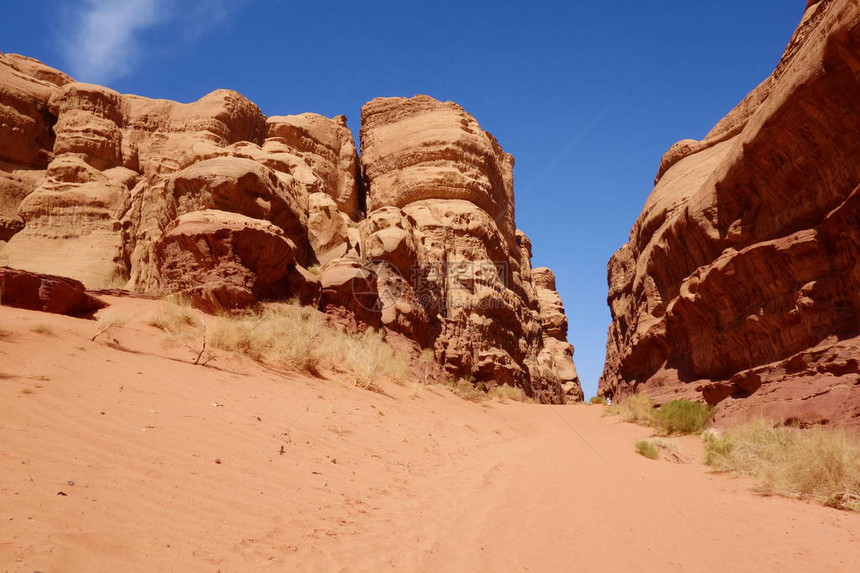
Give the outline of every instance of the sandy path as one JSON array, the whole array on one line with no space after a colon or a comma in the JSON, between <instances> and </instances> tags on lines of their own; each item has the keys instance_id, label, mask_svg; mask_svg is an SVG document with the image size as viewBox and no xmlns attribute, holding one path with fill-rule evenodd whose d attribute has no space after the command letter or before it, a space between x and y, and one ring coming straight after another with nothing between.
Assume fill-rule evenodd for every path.
<instances>
[{"instance_id":1,"label":"sandy path","mask_svg":"<svg viewBox=\"0 0 860 573\"><path fill-rule=\"evenodd\" d=\"M91 322L0 307L0 571L412 571L853 571L860 558L860 516L791 500L756 496L747 481L714 474L701 464L646 460L633 452L632 443L648 434L647 429L601 417L599 407L573 406L552 409L536 405L467 403L441 389L385 384L386 396L358 389L344 379L320 380L275 372L246 361L223 356L210 369L188 364L188 351L164 342L162 333L144 322L159 303L114 299L114 309L132 318L103 342L89 342L97 327ZM311 410L263 455L259 454L297 414L318 397ZM693 438L680 442L692 461L699 457L700 444ZM580 432L602 456L592 451L557 414Z\"/></svg>"},{"instance_id":2,"label":"sandy path","mask_svg":"<svg viewBox=\"0 0 860 573\"><path fill-rule=\"evenodd\" d=\"M648 430L627 424L615 424L598 415L597 408L569 407L555 408L602 454L605 463L556 418L541 411L524 413L540 423L528 453L509 455L484 489L479 490L447 534L441 535L433 557L427 561L425 571L472 571L783 571L854 571L860 560L860 516L787 499L760 497L750 492L749 482L714 474L698 463L680 464L648 460L632 453L631 443L648 435ZM684 439L681 447L691 454L701 449L697 440Z\"/></svg>"}]
</instances>

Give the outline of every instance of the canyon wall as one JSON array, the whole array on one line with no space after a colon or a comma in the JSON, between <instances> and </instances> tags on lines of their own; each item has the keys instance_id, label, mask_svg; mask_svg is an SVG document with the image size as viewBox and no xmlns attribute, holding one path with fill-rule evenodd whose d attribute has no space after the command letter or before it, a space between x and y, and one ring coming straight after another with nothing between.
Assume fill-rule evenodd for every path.
<instances>
[{"instance_id":1,"label":"canyon wall","mask_svg":"<svg viewBox=\"0 0 860 573\"><path fill-rule=\"evenodd\" d=\"M860 194L860 5L854 0L809 1L802 19L774 73L753 91L701 141L685 140L674 145L662 158L654 188L627 241L608 264L609 302L612 315L605 368L598 393L617 399L642 391L662 402L677 397L703 399L716 406L717 421L738 421L758 415L782 421L860 424Z\"/></svg>"},{"instance_id":2,"label":"canyon wall","mask_svg":"<svg viewBox=\"0 0 860 573\"><path fill-rule=\"evenodd\" d=\"M531 243L514 225L513 158L459 106L427 97L374 99L362 109L361 158L343 116L331 119L314 114L266 117L253 103L234 91L219 90L188 104L121 94L104 87L81 83L28 57L0 53L0 265L81 280L89 289L119 288L161 295L184 294L199 307L211 311L242 309L260 301L294 298L357 323L401 333L423 348L431 348L449 373L489 387L503 383L523 388L529 396L551 404L583 399L567 337L567 321L549 269L531 269Z\"/></svg>"}]
</instances>

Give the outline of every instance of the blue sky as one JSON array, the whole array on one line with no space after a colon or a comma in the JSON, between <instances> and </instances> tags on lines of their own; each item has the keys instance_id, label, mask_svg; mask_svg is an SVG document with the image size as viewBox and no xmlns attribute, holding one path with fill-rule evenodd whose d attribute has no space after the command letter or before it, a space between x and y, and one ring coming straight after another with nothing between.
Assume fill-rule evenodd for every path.
<instances>
[{"instance_id":1,"label":"blue sky","mask_svg":"<svg viewBox=\"0 0 860 573\"><path fill-rule=\"evenodd\" d=\"M410 96L420 93L462 104L516 159L517 223L534 241L534 266L553 267L569 316L576 361L587 397L594 394L603 363L609 314L606 304L606 263L613 252L622 245L649 192L662 153L681 138L699 138L773 70L802 13L807 0L725 0L719 3L684 0L605 0L601 2L405 2L297 2L285 0L34 0L7 2L0 26L0 50L33 56L82 80L105 84L121 92L190 102L217 88L233 88L253 100L268 115L315 112L330 116L344 113L357 131L361 104L377 96Z\"/></svg>"}]
</instances>

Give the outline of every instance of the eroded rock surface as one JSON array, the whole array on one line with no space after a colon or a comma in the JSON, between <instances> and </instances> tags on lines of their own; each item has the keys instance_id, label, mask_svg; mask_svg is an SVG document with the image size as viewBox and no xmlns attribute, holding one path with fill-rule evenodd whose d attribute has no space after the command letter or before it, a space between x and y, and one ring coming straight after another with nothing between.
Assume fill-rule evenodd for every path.
<instances>
[{"instance_id":1,"label":"eroded rock surface","mask_svg":"<svg viewBox=\"0 0 860 573\"><path fill-rule=\"evenodd\" d=\"M155 295L182 294L207 311L244 308L260 300L293 298L374 327L384 327L434 351L449 372L487 385L514 384L545 403L581 399L562 307L554 288L533 285L528 239L514 228L513 158L458 105L425 97L375 99L362 109L362 161L345 118L308 114L265 117L253 103L234 91L218 90L188 104L121 94L104 87L81 83L34 60L0 53L0 264L72 277L92 289L126 288Z\"/></svg>"},{"instance_id":2,"label":"eroded rock surface","mask_svg":"<svg viewBox=\"0 0 860 573\"><path fill-rule=\"evenodd\" d=\"M172 222L156 244L156 259L160 271L161 293L186 295L191 297L199 307L212 311L245 308L262 299L284 298L289 295L286 278L295 262L296 244L285 235L281 228L267 221L235 213L215 210L202 210L184 214Z\"/></svg>"},{"instance_id":3,"label":"eroded rock surface","mask_svg":"<svg viewBox=\"0 0 860 573\"><path fill-rule=\"evenodd\" d=\"M609 301L613 318L607 346L607 360L599 391L602 395L621 398L633 392L646 392L662 400L677 396L702 397L718 405L717 419L740 419L759 412L781 420L860 423L860 373L855 366L860 349L860 73L860 4L851 0L809 2L801 23L776 70L701 141L684 140L671 148L660 164L656 185L627 242L609 262Z\"/></svg>"},{"instance_id":4,"label":"eroded rock surface","mask_svg":"<svg viewBox=\"0 0 860 573\"><path fill-rule=\"evenodd\" d=\"M76 316L87 316L109 305L100 299L87 293L83 283L63 277L35 273L0 266L0 304L31 310Z\"/></svg>"},{"instance_id":5,"label":"eroded rock surface","mask_svg":"<svg viewBox=\"0 0 860 573\"><path fill-rule=\"evenodd\" d=\"M363 228L369 260L381 267L380 298L383 303L383 322L391 328L434 347L437 357L451 374L471 378L489 385L502 383L522 386L530 395L549 402L581 399L581 391L566 340L566 318L551 335L543 333L542 310L532 279L529 240L514 228L513 158L458 105L422 96L411 98L380 98L367 103L362 110L361 146L369 215Z\"/></svg>"}]
</instances>

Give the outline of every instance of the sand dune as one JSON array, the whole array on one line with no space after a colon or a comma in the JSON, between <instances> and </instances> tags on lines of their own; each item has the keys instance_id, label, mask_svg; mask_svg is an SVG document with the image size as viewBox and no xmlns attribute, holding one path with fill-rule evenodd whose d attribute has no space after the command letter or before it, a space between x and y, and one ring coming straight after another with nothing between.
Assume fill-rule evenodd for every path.
<instances>
[{"instance_id":1,"label":"sand dune","mask_svg":"<svg viewBox=\"0 0 860 573\"><path fill-rule=\"evenodd\" d=\"M165 342L163 332L145 323L159 302L108 297L112 311L128 321L92 342L97 322L0 307L0 571L443 571L853 571L860 558L860 516L790 499L757 496L749 481L714 473L699 463L701 447L697 438L679 440L686 463L647 460L634 453L632 445L650 430L601 416L600 406L548 406L493 402L480 405L461 400L442 388L381 382L385 395L358 389L344 376L317 379L266 369L247 360L223 355L205 367L190 364L191 350ZM280 439L279 434L306 409Z\"/></svg>"}]
</instances>

